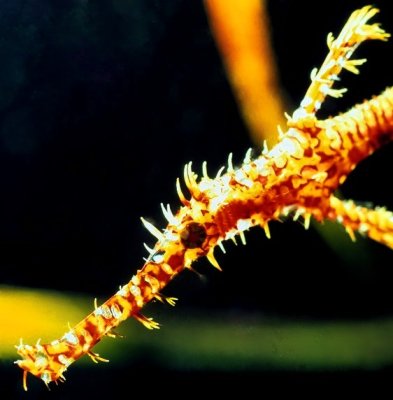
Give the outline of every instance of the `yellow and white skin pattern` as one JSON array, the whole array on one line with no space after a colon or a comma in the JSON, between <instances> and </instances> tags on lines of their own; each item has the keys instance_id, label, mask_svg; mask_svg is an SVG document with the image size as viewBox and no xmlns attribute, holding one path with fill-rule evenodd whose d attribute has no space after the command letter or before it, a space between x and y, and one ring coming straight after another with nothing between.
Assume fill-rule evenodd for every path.
<instances>
[{"instance_id":1,"label":"yellow and white skin pattern","mask_svg":"<svg viewBox=\"0 0 393 400\"><path fill-rule=\"evenodd\" d=\"M393 249L393 214L383 208L370 209L338 198L333 194L359 162L393 137L393 88L388 88L382 93L340 115L320 121L316 115L326 96L340 97L346 89L332 89L342 68L358 74L358 68L365 60L349 60L355 49L365 40L387 40L390 35L377 24L368 24L369 20L380 10L367 6L353 12L337 38L328 35L328 55L319 70L314 69L311 74L311 83L299 108L287 120L286 130L279 129L279 141L272 149L265 148L254 158L248 150L241 167L233 168L230 154L227 168L222 167L215 177L209 178L205 162L202 167L202 175L199 179L188 163L184 169L184 182L189 194L183 194L180 179L175 182L181 205L177 212L173 213L169 206L161 206L168 225L162 231L143 219L144 226L158 239L153 249L145 246L150 254L141 269L111 297L60 338L49 343L32 345L20 343L16 347L21 359L14 362L23 370L23 387L27 390L27 374L31 373L47 384L64 380L64 373L71 364L87 353L94 361L106 361L91 351L101 337L114 335L113 329L129 317L133 317L150 329L159 329L159 324L139 313L145 305L155 299L174 305L176 298L165 298L160 292L175 276L204 255L216 269L220 269L213 253L217 245L223 249L223 242L238 237L245 243L244 231L259 225L270 239L268 222L284 217L303 218L306 229L312 215L318 222L327 219L340 222L354 239L354 230Z\"/></svg>"}]
</instances>

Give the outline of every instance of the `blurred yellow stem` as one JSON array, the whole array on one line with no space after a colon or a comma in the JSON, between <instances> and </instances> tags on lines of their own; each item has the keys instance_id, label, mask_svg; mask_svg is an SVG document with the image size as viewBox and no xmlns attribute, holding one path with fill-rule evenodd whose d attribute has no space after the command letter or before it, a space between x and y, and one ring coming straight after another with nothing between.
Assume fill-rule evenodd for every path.
<instances>
[{"instance_id":1,"label":"blurred yellow stem","mask_svg":"<svg viewBox=\"0 0 393 400\"><path fill-rule=\"evenodd\" d=\"M277 142L277 125L285 126L284 113L284 108L277 78L278 75L269 31L269 24L264 0L205 0L205 6L209 19L212 31L240 108L254 143L260 147L265 139L270 147Z\"/></svg>"},{"instance_id":2,"label":"blurred yellow stem","mask_svg":"<svg viewBox=\"0 0 393 400\"><path fill-rule=\"evenodd\" d=\"M15 357L15 346L19 341L21 337L30 342L36 342L41 337L44 341L60 335L67 329L67 321L74 323L80 319L86 312L78 296L50 291L46 291L42 289L36 290L31 289L0 286L0 303L2 307L2 311L0 314L0 357L3 358L9 356Z\"/></svg>"}]
</instances>

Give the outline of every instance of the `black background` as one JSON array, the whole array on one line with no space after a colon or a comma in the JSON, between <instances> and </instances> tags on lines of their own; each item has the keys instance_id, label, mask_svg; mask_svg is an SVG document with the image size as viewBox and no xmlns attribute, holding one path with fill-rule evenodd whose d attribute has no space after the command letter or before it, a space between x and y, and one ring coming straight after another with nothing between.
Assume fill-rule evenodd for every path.
<instances>
[{"instance_id":1,"label":"black background","mask_svg":"<svg viewBox=\"0 0 393 400\"><path fill-rule=\"evenodd\" d=\"M138 219L144 216L164 227L159 202L170 203L174 211L179 204L175 191L175 179L182 174L183 165L191 159L197 171L205 159L211 172L225 164L230 151L238 164L251 143L224 72L201 1L81 1L0 1L0 188L0 280L2 284L88 293L94 296L108 297L141 266L146 252L141 244L154 242ZM299 222L271 223L272 238L269 242L258 229L249 233L247 247L228 245L228 255L217 254L224 273L213 271L203 259L194 266L208 278L201 280L187 273L171 283L171 293L182 299L179 306L193 310L256 312L287 318L328 319L365 319L392 315L393 254L381 245L363 240L349 248L353 254L345 256L334 253L313 227L306 232ZM142 362L127 369L98 371L93 368L78 375L69 370L66 383L49 394L44 391L30 392L29 398L81 398L86 395L103 399L115 389L125 389L130 398L139 385L157 393L176 395L192 389L208 394L207 384L223 389L237 385L245 390L265 385L280 392L287 386L301 391L311 387L380 387L388 381L392 371L308 373L295 372L254 374L191 373L156 370ZM297 105L308 87L310 70L320 64L326 53L326 34L331 31L337 33L353 9L368 3L360 1L334 1L318 2L276 0L268 2L274 48L276 52L281 82L289 105ZM321 116L334 115L392 85L392 43L370 42L361 46L356 56L369 58L358 76L343 72L341 85L350 89L343 99L327 99ZM391 169L392 147L388 145L360 165L341 188L345 197L393 209ZM0 379L8 397L21 396L20 372L3 362ZM388 31L393 31L392 7L388 0L373 3L382 10L375 18ZM360 245L368 253L366 258L355 257Z\"/></svg>"}]
</instances>

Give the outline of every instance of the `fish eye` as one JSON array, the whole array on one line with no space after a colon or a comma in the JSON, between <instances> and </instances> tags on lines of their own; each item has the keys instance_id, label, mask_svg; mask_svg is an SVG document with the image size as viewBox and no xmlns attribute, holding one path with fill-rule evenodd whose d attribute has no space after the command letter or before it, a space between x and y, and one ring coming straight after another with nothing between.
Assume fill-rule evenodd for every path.
<instances>
[{"instance_id":1,"label":"fish eye","mask_svg":"<svg viewBox=\"0 0 393 400\"><path fill-rule=\"evenodd\" d=\"M207 235L206 230L203 225L195 222L191 222L186 226L180 234L180 238L182 243L186 248L191 249L198 248L202 246L206 239Z\"/></svg>"}]
</instances>

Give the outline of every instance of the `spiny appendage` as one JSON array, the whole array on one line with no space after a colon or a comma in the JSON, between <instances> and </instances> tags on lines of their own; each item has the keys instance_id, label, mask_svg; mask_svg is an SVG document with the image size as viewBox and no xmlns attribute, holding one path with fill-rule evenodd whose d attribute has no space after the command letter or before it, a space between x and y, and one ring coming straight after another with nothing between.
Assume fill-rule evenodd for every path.
<instances>
[{"instance_id":1,"label":"spiny appendage","mask_svg":"<svg viewBox=\"0 0 393 400\"><path fill-rule=\"evenodd\" d=\"M69 341L76 341L77 339L73 333L69 332L68 334L65 334L61 340L56 340L49 344L45 344L41 345L39 340L35 346L31 346L23 343L21 338L20 344L16 346L18 354L23 358L14 362L24 370L23 377L23 384L24 390L27 390L27 374L28 372L43 380L46 385L53 381L64 381L65 379L63 374L71 363L76 360L70 355L74 353Z\"/></svg>"},{"instance_id":2,"label":"spiny appendage","mask_svg":"<svg viewBox=\"0 0 393 400\"><path fill-rule=\"evenodd\" d=\"M357 230L373 239L391 247L392 233L392 226L391 213L382 208L371 210L364 207L356 206L352 201L342 202L331 194L346 178L351 171L364 159L388 141L393 139L393 88L389 88L372 99L354 107L342 115L322 121L317 121L319 130L315 137L318 143L313 149L313 153L322 156L311 169L310 161L302 176L298 178L299 182L304 185L302 190L298 193L298 203L303 197L306 210L311 213L319 222L326 218L336 220L344 225L348 233L354 239L353 231ZM298 207L295 216L303 209ZM313 175L306 175L308 169ZM315 201L319 195L320 201ZM306 207L311 204L316 207ZM322 183L321 187L317 181Z\"/></svg>"},{"instance_id":3,"label":"spiny appendage","mask_svg":"<svg viewBox=\"0 0 393 400\"><path fill-rule=\"evenodd\" d=\"M23 385L25 390L27 390L26 376L28 372L44 381L47 386L51 382L64 381L64 373L71 364L85 354L89 355L94 362L107 361L90 350L100 339L103 335L114 336L110 333L111 325L118 325L112 321L121 319L120 310L114 303L110 309L105 303L81 322L63 335L61 339L52 341L51 343L43 344L38 343L34 346L23 344L21 339L20 345L16 346L18 354L23 358L14 362L24 370Z\"/></svg>"},{"instance_id":4,"label":"spiny appendage","mask_svg":"<svg viewBox=\"0 0 393 400\"><path fill-rule=\"evenodd\" d=\"M355 236L354 231L358 231L361 234L367 236L372 239L393 249L393 213L383 208L379 208L371 209L363 206L357 205L351 200L347 201L341 200L336 197L332 196L330 200L330 208L328 214L328 218L336 221L343 225L353 241L355 240Z\"/></svg>"},{"instance_id":5,"label":"spiny appendage","mask_svg":"<svg viewBox=\"0 0 393 400\"><path fill-rule=\"evenodd\" d=\"M160 325L151 319L140 314L140 309L153 298L157 298L161 301L167 300L168 304L174 304L175 298L167 298L158 292L162 287L153 274L155 272L170 277L174 271L168 266L160 268L153 262L149 262L132 278L129 283L119 288L117 293L100 306L95 303L95 308L93 312L63 335L60 340L55 340L47 344L38 343L34 346L22 343L16 346L18 354L23 358L14 362L24 370L23 381L24 390L27 390L26 378L28 372L44 381L47 386L51 382L61 381L65 380L64 373L71 364L86 354L95 362L108 361L91 350L104 336L115 337L119 336L112 330L131 315L149 329L158 329Z\"/></svg>"},{"instance_id":6,"label":"spiny appendage","mask_svg":"<svg viewBox=\"0 0 393 400\"><path fill-rule=\"evenodd\" d=\"M315 124L315 114L320 108L324 100L327 95L337 98L343 95L347 89L332 89L334 82L339 80L338 76L343 68L355 74L359 73L358 67L364 63L367 59L349 60L355 50L359 44L366 40L372 39L386 41L391 35L385 32L378 24L366 24L379 10L370 6L366 6L353 12L338 37L335 40L331 32L327 37L327 41L329 52L322 65L319 70L313 69L311 73L311 84L304 97L299 108L294 112L292 117L288 117L288 125L307 128Z\"/></svg>"},{"instance_id":7,"label":"spiny appendage","mask_svg":"<svg viewBox=\"0 0 393 400\"><path fill-rule=\"evenodd\" d=\"M388 88L378 96L353 107L348 111L335 117L318 122L314 141L318 139L318 144L313 150L321 156L315 167L319 171L327 175L324 183L325 187L336 188L343 183L349 173L364 159L385 143L393 139L393 88Z\"/></svg>"},{"instance_id":8,"label":"spiny appendage","mask_svg":"<svg viewBox=\"0 0 393 400\"><path fill-rule=\"evenodd\" d=\"M360 143L366 141L371 143L374 147L378 147L387 141L393 139L393 87L389 87L379 95L374 97L370 100L365 101L361 104L355 106L347 112L325 121L325 126L335 131L343 137L350 136L352 141Z\"/></svg>"}]
</instances>

